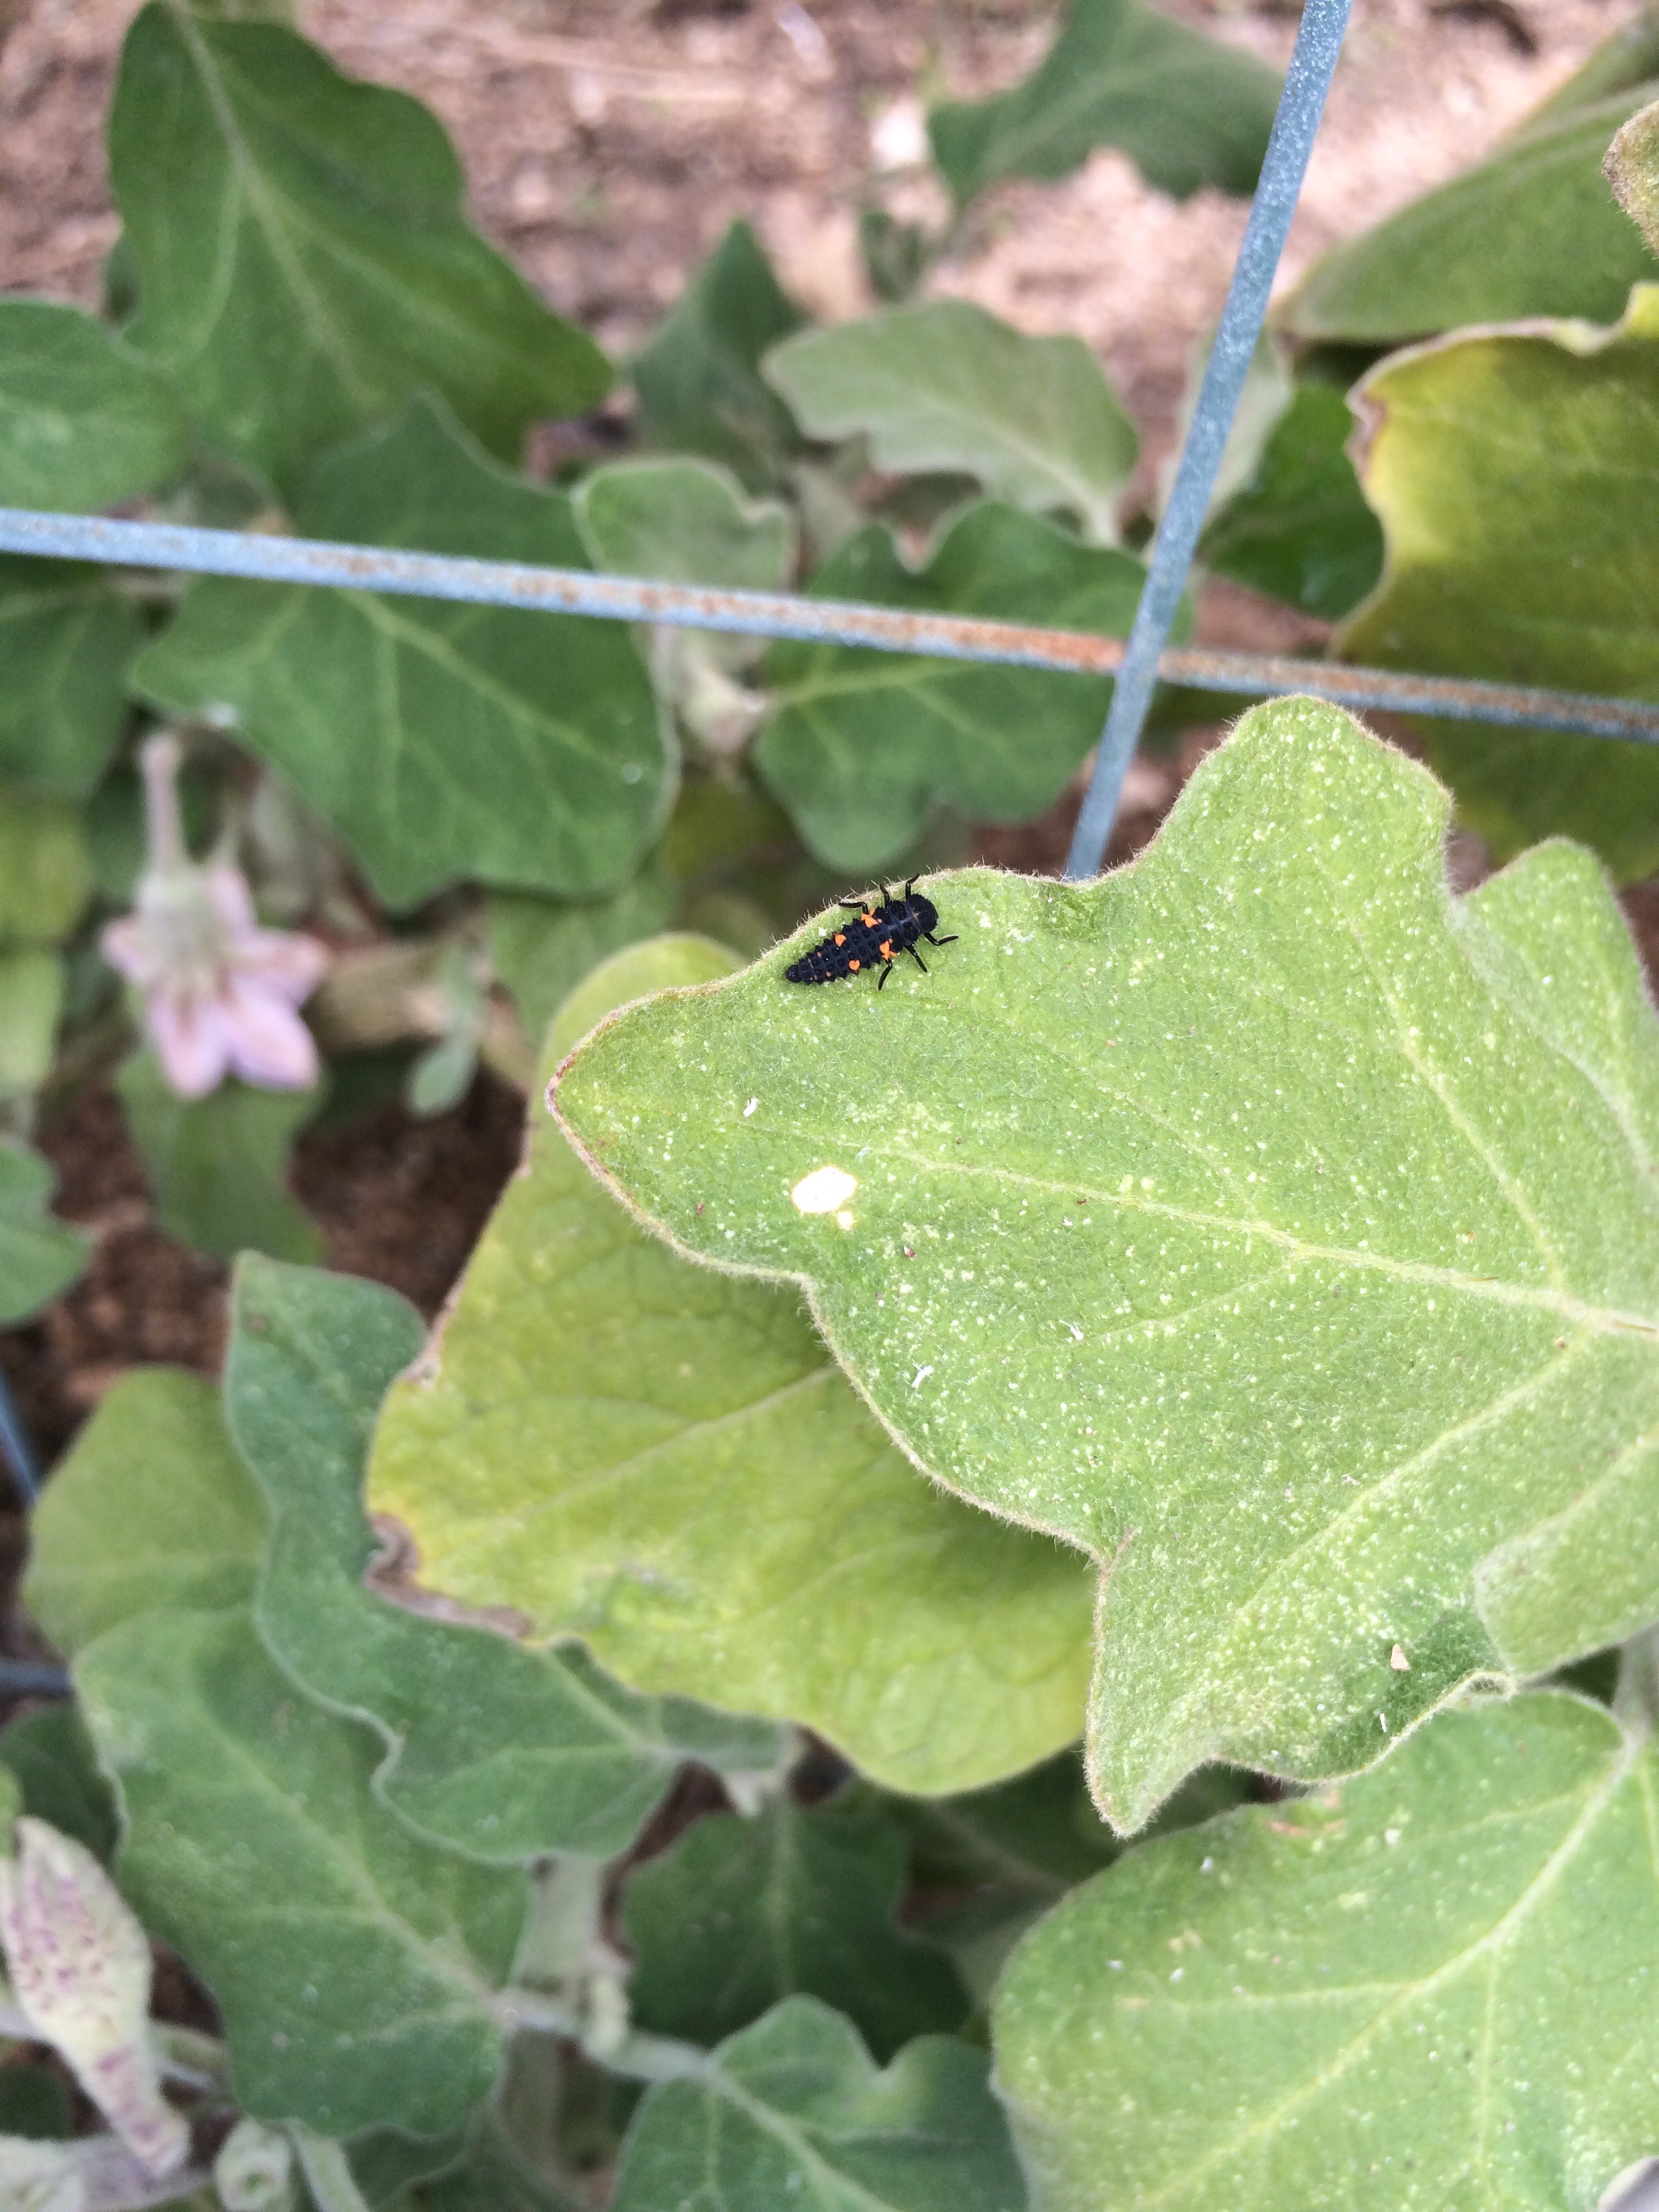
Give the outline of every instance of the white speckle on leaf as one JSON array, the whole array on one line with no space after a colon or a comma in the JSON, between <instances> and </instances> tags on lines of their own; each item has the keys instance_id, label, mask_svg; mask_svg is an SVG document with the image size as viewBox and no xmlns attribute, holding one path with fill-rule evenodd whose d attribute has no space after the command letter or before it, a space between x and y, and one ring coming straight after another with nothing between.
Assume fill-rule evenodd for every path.
<instances>
[{"instance_id":1,"label":"white speckle on leaf","mask_svg":"<svg viewBox=\"0 0 1659 2212\"><path fill-rule=\"evenodd\" d=\"M857 1178L835 1164L825 1164L806 1174L792 1188L791 1201L799 1212L810 1215L839 1213L859 1187Z\"/></svg>"},{"instance_id":2,"label":"white speckle on leaf","mask_svg":"<svg viewBox=\"0 0 1659 2212\"><path fill-rule=\"evenodd\" d=\"M750 1097L742 1110L743 1119L750 1118L758 1108L759 1101L757 1097Z\"/></svg>"},{"instance_id":3,"label":"white speckle on leaf","mask_svg":"<svg viewBox=\"0 0 1659 2212\"><path fill-rule=\"evenodd\" d=\"M929 1364L919 1366L913 1378L912 1389L919 1389L921 1385L934 1371L933 1364Z\"/></svg>"},{"instance_id":4,"label":"white speckle on leaf","mask_svg":"<svg viewBox=\"0 0 1659 2212\"><path fill-rule=\"evenodd\" d=\"M1401 1672L1410 1671L1411 1662L1401 1645L1397 1642L1392 1647L1389 1656L1389 1666L1393 1670Z\"/></svg>"}]
</instances>

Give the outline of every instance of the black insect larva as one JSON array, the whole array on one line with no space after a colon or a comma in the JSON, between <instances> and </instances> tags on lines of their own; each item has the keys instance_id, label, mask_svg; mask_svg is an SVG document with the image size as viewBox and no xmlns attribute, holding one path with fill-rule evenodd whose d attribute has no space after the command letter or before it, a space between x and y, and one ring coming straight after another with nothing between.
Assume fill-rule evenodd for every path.
<instances>
[{"instance_id":1,"label":"black insect larva","mask_svg":"<svg viewBox=\"0 0 1659 2212\"><path fill-rule=\"evenodd\" d=\"M881 989L898 955L908 951L924 972L928 972L915 947L920 940L939 946L957 941L955 936L939 938L933 933L939 916L934 904L907 882L902 899L883 889L879 904L872 900L842 902L855 916L786 969L787 980L803 984L820 984L879 968Z\"/></svg>"}]
</instances>

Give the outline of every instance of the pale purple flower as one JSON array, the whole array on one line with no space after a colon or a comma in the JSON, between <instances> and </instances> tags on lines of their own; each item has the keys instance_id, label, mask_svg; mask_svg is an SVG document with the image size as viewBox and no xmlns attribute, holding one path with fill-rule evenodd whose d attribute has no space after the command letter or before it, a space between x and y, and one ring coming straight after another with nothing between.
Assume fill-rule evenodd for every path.
<instances>
[{"instance_id":1,"label":"pale purple flower","mask_svg":"<svg viewBox=\"0 0 1659 2212\"><path fill-rule=\"evenodd\" d=\"M238 868L222 859L203 866L190 860L182 836L176 782L180 757L178 739L165 734L148 739L140 754L146 787L148 856L131 915L106 927L101 940L105 957L143 994L149 1032L171 1088L187 1099L204 1096L231 1073L265 1089L309 1089L318 1077L315 1041L296 1012L320 980L329 963L326 948L313 938L259 927L246 881Z\"/></svg>"}]
</instances>

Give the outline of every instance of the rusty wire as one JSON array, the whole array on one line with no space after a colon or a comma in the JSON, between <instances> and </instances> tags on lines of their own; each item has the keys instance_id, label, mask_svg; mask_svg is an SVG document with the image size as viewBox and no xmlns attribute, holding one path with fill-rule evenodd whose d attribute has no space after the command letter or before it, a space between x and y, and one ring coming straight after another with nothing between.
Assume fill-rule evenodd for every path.
<instances>
[{"instance_id":1,"label":"rusty wire","mask_svg":"<svg viewBox=\"0 0 1659 2212\"><path fill-rule=\"evenodd\" d=\"M346 588L1055 671L1115 677L1125 655L1123 642L1092 634L869 605L797 594L736 590L276 536L0 508L0 550L147 569ZM1391 710L1456 720L1585 734L1638 743L1659 743L1659 704L1510 684L1360 667L1328 661L1183 647L1165 649L1157 665L1164 683L1240 697L1312 695L1355 710Z\"/></svg>"}]
</instances>

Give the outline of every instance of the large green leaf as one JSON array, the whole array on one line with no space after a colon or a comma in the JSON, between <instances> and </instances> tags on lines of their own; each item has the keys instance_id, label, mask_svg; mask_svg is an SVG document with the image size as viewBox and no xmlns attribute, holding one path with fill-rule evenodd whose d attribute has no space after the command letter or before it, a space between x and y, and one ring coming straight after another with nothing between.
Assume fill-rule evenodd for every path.
<instances>
[{"instance_id":1,"label":"large green leaf","mask_svg":"<svg viewBox=\"0 0 1659 2212\"><path fill-rule=\"evenodd\" d=\"M55 1180L50 1164L32 1149L0 1136L0 1327L26 1319L64 1291L86 1266L89 1243L83 1233L55 1218L48 1210Z\"/></svg>"},{"instance_id":2,"label":"large green leaf","mask_svg":"<svg viewBox=\"0 0 1659 2212\"><path fill-rule=\"evenodd\" d=\"M69 934L83 910L93 887L92 866L79 811L59 799L0 786L0 942L50 942Z\"/></svg>"},{"instance_id":3,"label":"large green leaf","mask_svg":"<svg viewBox=\"0 0 1659 2212\"><path fill-rule=\"evenodd\" d=\"M1651 85L1541 120L1504 144L1489 161L1437 188L1318 261L1280 313L1281 325L1299 337L1389 344L1468 325L1539 315L1577 316L1610 322L1621 313L1632 285L1659 274L1653 254L1620 211L1602 173L1602 160L1617 127L1654 92Z\"/></svg>"},{"instance_id":4,"label":"large green leaf","mask_svg":"<svg viewBox=\"0 0 1659 2212\"><path fill-rule=\"evenodd\" d=\"M117 743L128 711L124 681L142 636L137 611L111 587L103 571L77 563L0 556L0 662L6 674L0 693L0 775L65 796L82 796L95 785Z\"/></svg>"},{"instance_id":5,"label":"large green leaf","mask_svg":"<svg viewBox=\"0 0 1659 2212\"><path fill-rule=\"evenodd\" d=\"M125 1818L121 1885L149 1929L175 1947L210 1989L223 2017L238 2102L255 2118L297 2120L330 2137L380 2124L431 2136L452 2126L491 2088L502 2033L489 1998L509 1972L528 1898L521 1874L483 1868L421 1841L376 1801L370 1784L383 1748L373 1731L312 1705L267 1656L243 1610L147 1612L105 1633L79 1654L75 1679L101 1762L119 1790Z\"/></svg>"},{"instance_id":6,"label":"large green leaf","mask_svg":"<svg viewBox=\"0 0 1659 2212\"><path fill-rule=\"evenodd\" d=\"M646 670L623 626L526 611L212 579L191 590L175 623L142 656L134 679L142 692L174 712L234 712L242 739L269 759L348 842L385 901L408 907L463 876L572 897L594 897L626 881L659 830L672 797L672 764ZM394 423L332 457L315 471L295 511L301 531L313 537L573 568L587 565L566 495L518 479L489 462L436 401L417 398Z\"/></svg>"},{"instance_id":7,"label":"large green leaf","mask_svg":"<svg viewBox=\"0 0 1659 2212\"><path fill-rule=\"evenodd\" d=\"M108 1630L150 1609L211 1610L241 1604L250 1596L265 1539L266 1518L262 1502L227 1432L216 1389L204 1379L179 1369L158 1366L133 1369L117 1378L52 1477L34 1512L25 1597L33 1616L60 1650L70 1656Z\"/></svg>"},{"instance_id":8,"label":"large green leaf","mask_svg":"<svg viewBox=\"0 0 1659 2212\"><path fill-rule=\"evenodd\" d=\"M913 844L933 808L943 800L974 819L1008 822L1033 817L1057 798L1099 734L1110 695L1107 679L823 644L787 642L774 645L766 661L774 711L755 748L756 764L817 856L855 879L887 865ZM1127 635L1145 572L1124 552L1085 547L1049 522L989 501L970 507L951 525L920 570L908 566L887 529L872 525L843 544L813 579L813 595Z\"/></svg>"},{"instance_id":9,"label":"large green leaf","mask_svg":"<svg viewBox=\"0 0 1659 2212\"><path fill-rule=\"evenodd\" d=\"M1329 707L1300 700L1256 709L1189 783L1159 838L1133 866L1085 887L970 870L928 885L953 944L896 988L789 986L781 971L823 921L730 983L663 996L613 1018L562 1073L556 1105L595 1164L684 1248L717 1264L805 1281L817 1317L858 1385L908 1450L955 1489L1086 1548L1103 1569L1091 1747L1099 1799L1117 1826L1137 1828L1189 1768L1212 1757L1304 1777L1362 1766L1473 1674L1538 1672L1659 1614L1659 1036L1620 918L1588 856L1555 844L1456 906L1443 878L1447 797L1432 778Z\"/></svg>"},{"instance_id":10,"label":"large green leaf","mask_svg":"<svg viewBox=\"0 0 1659 2212\"><path fill-rule=\"evenodd\" d=\"M995 2008L997 2073L1042 2206L1057 2212L1259 2212L1339 2201L1352 2211L1592 2212L1609 2183L1659 2137L1659 2092L1650 2056L1659 2026L1659 1915L1651 1837L1659 1772L1651 1743L1626 1735L1604 1709L1563 1694L1537 1694L1441 1717L1376 1773L1311 1800L1248 1811L1137 1850L1066 1901L1026 1940L1000 1984Z\"/></svg>"},{"instance_id":11,"label":"large green leaf","mask_svg":"<svg viewBox=\"0 0 1659 2212\"><path fill-rule=\"evenodd\" d=\"M369 1468L370 1504L413 1531L428 1584L472 1606L511 1606L544 1634L577 1631L625 1681L810 1723L873 1775L917 1792L958 1790L1024 1767L1076 1734L1086 1674L1088 1579L1080 1562L1046 1541L1001 1528L928 1486L907 1465L831 1361L791 1292L692 1269L635 1225L588 1176L556 1129L533 1127L526 1171L508 1186L427 1364L391 1394ZM577 994L548 1041L550 1068L594 1020L644 992L727 973L732 957L697 940L666 939L607 962Z\"/></svg>"},{"instance_id":12,"label":"large green leaf","mask_svg":"<svg viewBox=\"0 0 1659 2212\"><path fill-rule=\"evenodd\" d=\"M633 2015L647 2029L712 2045L752 2022L781 1998L799 1993L816 1997L847 2015L878 2060L885 2060L916 2034L955 2030L969 2009L963 1987L942 1951L896 1925L896 1914L906 1886L904 1837L895 1821L873 1808L803 1807L780 1796L751 1818L724 1814L698 1820L673 1846L633 1873L625 1893L625 1929L637 1961L629 1987Z\"/></svg>"},{"instance_id":13,"label":"large green leaf","mask_svg":"<svg viewBox=\"0 0 1659 2212\"><path fill-rule=\"evenodd\" d=\"M188 435L182 411L167 386L147 365L126 353L106 328L77 308L41 301L14 298L0 301L0 505L72 512L95 511L153 489L179 470L188 453Z\"/></svg>"},{"instance_id":14,"label":"large green leaf","mask_svg":"<svg viewBox=\"0 0 1659 2212\"><path fill-rule=\"evenodd\" d=\"M1206 185L1245 196L1253 191L1274 117L1280 85L1275 73L1251 56L1206 38L1139 0L1073 0L1060 36L1036 72L1010 91L978 102L937 106L928 120L934 155L958 204L1006 177L1056 179L1079 167L1097 146L1113 146L1128 155L1149 183L1182 199Z\"/></svg>"},{"instance_id":15,"label":"large green leaf","mask_svg":"<svg viewBox=\"0 0 1659 2212\"><path fill-rule=\"evenodd\" d=\"M864 434L875 465L896 473L959 472L976 477L987 495L1017 507L1075 515L1095 543L1117 542L1117 507L1137 458L1138 439L1092 352L1076 337L1027 336L966 301L942 300L803 333L773 349L763 371L808 434L823 441Z\"/></svg>"},{"instance_id":16,"label":"large green leaf","mask_svg":"<svg viewBox=\"0 0 1659 2212\"><path fill-rule=\"evenodd\" d=\"M368 1282L248 1258L238 1267L225 1386L232 1434L269 1504L272 1531L255 1611L267 1645L315 1698L373 1724L386 1749L375 1790L415 1828L483 1859L514 1863L561 1849L605 1857L626 1847L688 1757L720 1768L760 1769L777 1765L781 1747L776 1729L669 1699L653 1703L617 1688L574 1650L527 1651L493 1628L419 1617L365 1589L362 1579L376 1547L362 1504L362 1468L374 1419L389 1384L418 1354L426 1333L416 1312L393 1292Z\"/></svg>"},{"instance_id":17,"label":"large green leaf","mask_svg":"<svg viewBox=\"0 0 1659 2212\"><path fill-rule=\"evenodd\" d=\"M513 459L530 420L583 413L605 396L611 372L592 342L551 313L463 218L461 169L439 124L406 94L349 80L294 32L268 22L207 20L173 0L151 0L126 36L110 125L110 173L138 284L139 310L126 338L181 391L211 443L291 489L315 453L394 410L417 386L441 392L486 446Z\"/></svg>"},{"instance_id":18,"label":"large green leaf","mask_svg":"<svg viewBox=\"0 0 1659 2212\"><path fill-rule=\"evenodd\" d=\"M173 1090L155 1053L145 1048L125 1062L115 1079L131 1133L149 1173L158 1224L184 1244L225 1259L247 1249L301 1262L321 1257L322 1238L318 1228L286 1187L293 1139L317 1108L313 1093L268 1091L230 1079L201 1099L184 1100Z\"/></svg>"},{"instance_id":19,"label":"large green leaf","mask_svg":"<svg viewBox=\"0 0 1659 2212\"><path fill-rule=\"evenodd\" d=\"M750 224L733 222L719 246L692 279L662 329L632 364L641 433L646 444L699 453L729 465L750 484L770 481L799 439L787 411L760 375L761 359L773 344L802 327L805 318L782 292Z\"/></svg>"},{"instance_id":20,"label":"large green leaf","mask_svg":"<svg viewBox=\"0 0 1659 2212\"><path fill-rule=\"evenodd\" d=\"M1652 483L1659 466L1659 285L1635 292L1626 320L1610 332L1571 324L1460 335L1382 364L1360 386L1360 403L1373 423L1363 480L1388 533L1388 561L1382 587L1341 635L1340 651L1360 662L1659 699L1659 537ZM1455 789L1461 811L1503 858L1538 837L1561 831L1593 844L1621 881L1638 879L1659 868L1659 750L1613 740L1439 723L1428 734L1429 757Z\"/></svg>"},{"instance_id":21,"label":"large green leaf","mask_svg":"<svg viewBox=\"0 0 1659 2212\"><path fill-rule=\"evenodd\" d=\"M1383 558L1383 531L1364 496L1346 448L1354 422L1343 393L1330 386L1309 381L1298 386L1290 405L1269 433L1251 477L1207 526L1202 545L1203 561L1214 571L1322 619L1336 620L1350 613L1377 583Z\"/></svg>"},{"instance_id":22,"label":"large green leaf","mask_svg":"<svg viewBox=\"0 0 1659 2212\"><path fill-rule=\"evenodd\" d=\"M1621 205L1642 230L1655 254L1659 254L1659 100L1626 122L1616 137L1607 155L1606 171Z\"/></svg>"},{"instance_id":23,"label":"large green leaf","mask_svg":"<svg viewBox=\"0 0 1659 2212\"><path fill-rule=\"evenodd\" d=\"M875 2068L853 2027L814 1999L797 1996L720 2046L700 2075L654 2087L643 2100L625 2142L612 2212L774 2212L783 2205L811 2212L1020 2212L1027 2199L1002 2112L987 2085L984 2055L945 2037L927 2036L908 2045L884 2073Z\"/></svg>"}]
</instances>

